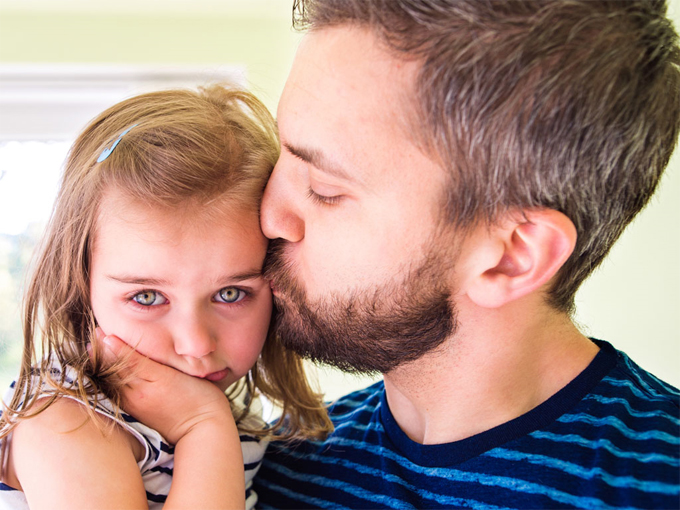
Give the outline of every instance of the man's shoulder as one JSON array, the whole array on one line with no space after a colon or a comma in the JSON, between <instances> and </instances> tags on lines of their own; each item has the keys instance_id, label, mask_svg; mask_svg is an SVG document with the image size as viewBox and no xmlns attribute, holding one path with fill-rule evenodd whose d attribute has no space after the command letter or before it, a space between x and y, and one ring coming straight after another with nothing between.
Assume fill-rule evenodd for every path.
<instances>
[{"instance_id":1,"label":"man's shoulder","mask_svg":"<svg viewBox=\"0 0 680 510\"><path fill-rule=\"evenodd\" d=\"M672 385L664 381L641 367L630 358L626 353L616 350L616 365L603 379L596 389L597 393L603 397L611 399L620 398L637 405L650 406L659 411L669 412L676 418L680 407L680 390Z\"/></svg>"},{"instance_id":2,"label":"man's shoulder","mask_svg":"<svg viewBox=\"0 0 680 510\"><path fill-rule=\"evenodd\" d=\"M304 452L308 453L315 452L326 456L330 444L345 441L355 441L364 442L367 434L371 438L382 433L381 415L383 402L384 386L383 382L379 381L363 389L351 392L328 404L328 412L334 426L334 431L324 440L309 440L289 442L281 442L274 440L270 444L265 456L272 457L282 454L288 461L291 454L299 455L304 457Z\"/></svg>"},{"instance_id":3,"label":"man's shoulder","mask_svg":"<svg viewBox=\"0 0 680 510\"><path fill-rule=\"evenodd\" d=\"M384 386L382 380L366 388L346 394L329 404L329 414L336 430L325 440L311 440L295 442L271 442L266 452L264 460L254 482L260 501L258 506L262 508L306 508L337 507L348 498L353 502L344 505L350 508L363 507L368 503L359 494L367 494L361 485L369 479L385 474L380 466L381 460L388 452L381 447L384 431L381 420L384 400ZM369 499L374 507L377 500Z\"/></svg>"},{"instance_id":4,"label":"man's shoulder","mask_svg":"<svg viewBox=\"0 0 680 510\"><path fill-rule=\"evenodd\" d=\"M547 428L553 431L567 426L568 437L582 436L594 440L609 441L623 451L636 451L642 456L647 453L663 451L677 459L677 446L680 439L679 419L680 411L680 393L677 388L663 381L642 368L623 352L615 349L612 345L605 342L597 341L603 353L614 362L605 374L579 401L577 405L561 414L553 424ZM656 441L650 442L651 437Z\"/></svg>"},{"instance_id":5,"label":"man's shoulder","mask_svg":"<svg viewBox=\"0 0 680 510\"><path fill-rule=\"evenodd\" d=\"M381 380L367 387L347 394L330 403L329 408L329 415L334 423L359 420L365 419L369 416L376 412L379 407L384 391L384 382Z\"/></svg>"}]
</instances>

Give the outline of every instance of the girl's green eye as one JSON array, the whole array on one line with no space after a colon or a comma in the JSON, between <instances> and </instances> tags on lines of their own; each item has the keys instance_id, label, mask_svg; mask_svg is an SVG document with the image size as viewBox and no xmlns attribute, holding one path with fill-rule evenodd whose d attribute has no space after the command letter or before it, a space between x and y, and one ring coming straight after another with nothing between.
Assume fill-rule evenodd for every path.
<instances>
[{"instance_id":1,"label":"girl's green eye","mask_svg":"<svg viewBox=\"0 0 680 510\"><path fill-rule=\"evenodd\" d=\"M132 299L137 303L143 306L152 306L156 305L165 304L166 300L162 295L155 291L144 291L135 295Z\"/></svg>"},{"instance_id":2,"label":"girl's green eye","mask_svg":"<svg viewBox=\"0 0 680 510\"><path fill-rule=\"evenodd\" d=\"M225 287L218 292L217 296L219 301L227 303L234 303L239 301L243 299L246 295L244 291L235 287Z\"/></svg>"}]
</instances>

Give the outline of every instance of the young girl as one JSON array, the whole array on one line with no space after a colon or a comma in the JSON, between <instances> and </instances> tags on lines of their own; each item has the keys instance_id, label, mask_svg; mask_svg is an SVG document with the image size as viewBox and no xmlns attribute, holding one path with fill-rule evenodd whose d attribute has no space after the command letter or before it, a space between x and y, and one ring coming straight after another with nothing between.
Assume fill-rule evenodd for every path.
<instances>
[{"instance_id":1,"label":"young girl","mask_svg":"<svg viewBox=\"0 0 680 510\"><path fill-rule=\"evenodd\" d=\"M307 385L300 358L282 348L270 331L272 300L269 284L261 276L267 243L259 228L259 204L264 187L279 154L275 123L263 105L246 92L214 86L196 92L180 90L151 93L126 100L104 112L85 129L70 151L55 208L25 298L23 365L0 418L3 464L0 502L9 508L139 508L152 507L231 508L254 505L257 496L246 491L262 457L268 430L256 411L256 390L284 409L277 427L291 437L322 437L331 427L320 399ZM143 367L129 368L139 353L166 366L175 373L179 391L163 408L144 409L145 424L122 411L121 387L144 375ZM112 364L104 359L105 345L115 335L136 351Z\"/></svg>"}]
</instances>

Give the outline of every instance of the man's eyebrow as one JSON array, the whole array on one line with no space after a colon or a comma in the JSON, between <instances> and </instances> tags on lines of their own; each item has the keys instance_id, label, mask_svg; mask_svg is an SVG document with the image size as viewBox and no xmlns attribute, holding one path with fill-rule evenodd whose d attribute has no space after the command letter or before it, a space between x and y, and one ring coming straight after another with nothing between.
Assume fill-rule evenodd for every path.
<instances>
[{"instance_id":1,"label":"man's eyebrow","mask_svg":"<svg viewBox=\"0 0 680 510\"><path fill-rule=\"evenodd\" d=\"M286 150L296 157L305 162L310 164L324 172L339 178L349 181L354 181L357 180L353 177L337 163L330 160L320 151L316 149L294 146L284 141L283 145Z\"/></svg>"}]
</instances>

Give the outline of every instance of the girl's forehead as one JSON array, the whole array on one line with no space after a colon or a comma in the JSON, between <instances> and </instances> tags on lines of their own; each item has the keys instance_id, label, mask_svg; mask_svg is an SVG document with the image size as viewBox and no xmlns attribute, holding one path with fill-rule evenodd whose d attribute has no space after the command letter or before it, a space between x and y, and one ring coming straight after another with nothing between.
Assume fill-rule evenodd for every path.
<instances>
[{"instance_id":1,"label":"girl's forehead","mask_svg":"<svg viewBox=\"0 0 680 510\"><path fill-rule=\"evenodd\" d=\"M133 196L119 189L111 188L104 193L100 203L96 225L95 238L103 231L110 231L113 227L118 231L133 231L145 236L150 240L176 239L185 235L213 235L217 230L260 231L258 207L241 203L234 197L220 197L207 201L196 198L187 199L167 204L153 198L145 199Z\"/></svg>"},{"instance_id":2,"label":"girl's forehead","mask_svg":"<svg viewBox=\"0 0 680 510\"><path fill-rule=\"evenodd\" d=\"M127 207L117 207L114 213L108 215L105 206L100 215L97 232L93 239L90 275L91 287L96 290L104 283L114 281L131 284L143 282L177 297L186 293L193 296L198 292L211 292L236 280L236 275L261 275L268 242L261 232L257 215L243 211L236 217L224 211L216 215L202 214L194 209L161 210L134 201Z\"/></svg>"}]
</instances>

